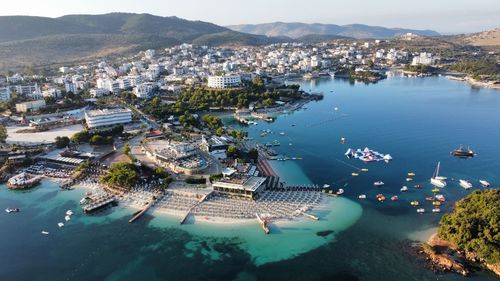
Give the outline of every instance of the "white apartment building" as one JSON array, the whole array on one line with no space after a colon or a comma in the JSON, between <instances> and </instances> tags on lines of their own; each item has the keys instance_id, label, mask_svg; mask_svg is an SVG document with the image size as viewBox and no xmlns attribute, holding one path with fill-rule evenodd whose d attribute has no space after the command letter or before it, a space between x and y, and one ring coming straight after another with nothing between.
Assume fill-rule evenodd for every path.
<instances>
[{"instance_id":1,"label":"white apartment building","mask_svg":"<svg viewBox=\"0 0 500 281\"><path fill-rule=\"evenodd\" d=\"M42 91L42 95L44 97L52 97L57 98L61 95L61 91L58 89L53 88Z\"/></svg>"},{"instance_id":2,"label":"white apartment building","mask_svg":"<svg viewBox=\"0 0 500 281\"><path fill-rule=\"evenodd\" d=\"M211 88L223 89L224 88L236 87L240 85L241 83L241 76L239 75L226 75L222 76L209 76L208 79L208 87Z\"/></svg>"},{"instance_id":3,"label":"white apartment building","mask_svg":"<svg viewBox=\"0 0 500 281\"><path fill-rule=\"evenodd\" d=\"M100 97L106 95L110 93L110 91L106 89L96 88L98 89L91 89L90 92L91 97L95 98Z\"/></svg>"},{"instance_id":4,"label":"white apartment building","mask_svg":"<svg viewBox=\"0 0 500 281\"><path fill-rule=\"evenodd\" d=\"M65 83L65 91L69 93L70 92L74 94L77 94L78 92L78 87L76 83Z\"/></svg>"},{"instance_id":5,"label":"white apartment building","mask_svg":"<svg viewBox=\"0 0 500 281\"><path fill-rule=\"evenodd\" d=\"M134 86L133 93L139 98L148 98L153 91L154 87L153 83L142 83L144 84L140 84L135 87Z\"/></svg>"},{"instance_id":6,"label":"white apartment building","mask_svg":"<svg viewBox=\"0 0 500 281\"><path fill-rule=\"evenodd\" d=\"M10 92L10 88L8 87L3 87L1 88L0 89L0 101L8 101L10 98L11 97Z\"/></svg>"},{"instance_id":7,"label":"white apartment building","mask_svg":"<svg viewBox=\"0 0 500 281\"><path fill-rule=\"evenodd\" d=\"M431 53L422 52L417 56L413 57L412 61L412 65L420 65L418 64L425 65L432 65L436 63L437 62L437 58L433 57Z\"/></svg>"},{"instance_id":8,"label":"white apartment building","mask_svg":"<svg viewBox=\"0 0 500 281\"><path fill-rule=\"evenodd\" d=\"M115 109L109 109L95 110L85 111L85 118L88 128L93 128L123 124L132 122L132 112L128 109L117 108Z\"/></svg>"},{"instance_id":9,"label":"white apartment building","mask_svg":"<svg viewBox=\"0 0 500 281\"><path fill-rule=\"evenodd\" d=\"M21 85L15 86L15 88L16 92L20 95L27 96L39 96L41 95L41 91L39 86L35 83L34 85Z\"/></svg>"},{"instance_id":10,"label":"white apartment building","mask_svg":"<svg viewBox=\"0 0 500 281\"><path fill-rule=\"evenodd\" d=\"M43 99L40 100L32 101L16 104L16 111L19 112L24 112L35 111L46 106L45 100Z\"/></svg>"}]
</instances>

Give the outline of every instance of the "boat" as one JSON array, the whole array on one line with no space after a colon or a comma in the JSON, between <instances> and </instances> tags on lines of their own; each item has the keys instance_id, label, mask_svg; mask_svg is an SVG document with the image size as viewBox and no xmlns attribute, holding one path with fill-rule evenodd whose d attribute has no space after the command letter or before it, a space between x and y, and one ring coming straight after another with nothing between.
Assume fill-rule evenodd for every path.
<instances>
[{"instance_id":1,"label":"boat","mask_svg":"<svg viewBox=\"0 0 500 281\"><path fill-rule=\"evenodd\" d=\"M436 193L440 191L438 188L435 188L431 190L432 192Z\"/></svg>"},{"instance_id":2,"label":"boat","mask_svg":"<svg viewBox=\"0 0 500 281\"><path fill-rule=\"evenodd\" d=\"M409 177L405 179L407 180L405 181L409 182L413 181L413 178Z\"/></svg>"},{"instance_id":3,"label":"boat","mask_svg":"<svg viewBox=\"0 0 500 281\"><path fill-rule=\"evenodd\" d=\"M484 180L479 180L479 182L481 185L481 186L485 187L489 187L490 185L490 183L488 181Z\"/></svg>"},{"instance_id":4,"label":"boat","mask_svg":"<svg viewBox=\"0 0 500 281\"><path fill-rule=\"evenodd\" d=\"M340 109L338 107L334 107L334 111L338 111Z\"/></svg>"},{"instance_id":5,"label":"boat","mask_svg":"<svg viewBox=\"0 0 500 281\"><path fill-rule=\"evenodd\" d=\"M442 194L439 194L435 195L435 197L438 201L442 202L446 201L446 199Z\"/></svg>"},{"instance_id":6,"label":"boat","mask_svg":"<svg viewBox=\"0 0 500 281\"><path fill-rule=\"evenodd\" d=\"M344 144L346 143L346 138L345 137L341 137L341 143Z\"/></svg>"},{"instance_id":7,"label":"boat","mask_svg":"<svg viewBox=\"0 0 500 281\"><path fill-rule=\"evenodd\" d=\"M328 188L331 186L329 184L325 184L324 183L323 188Z\"/></svg>"},{"instance_id":8,"label":"boat","mask_svg":"<svg viewBox=\"0 0 500 281\"><path fill-rule=\"evenodd\" d=\"M85 197L80 200L80 205L84 205L84 204L88 203L88 199Z\"/></svg>"},{"instance_id":9,"label":"boat","mask_svg":"<svg viewBox=\"0 0 500 281\"><path fill-rule=\"evenodd\" d=\"M43 231L42 229L41 233L45 235L48 235L50 233L47 231Z\"/></svg>"},{"instance_id":10,"label":"boat","mask_svg":"<svg viewBox=\"0 0 500 281\"><path fill-rule=\"evenodd\" d=\"M398 196L394 195L396 196L392 196L391 199L393 201L397 201L399 199Z\"/></svg>"},{"instance_id":11,"label":"boat","mask_svg":"<svg viewBox=\"0 0 500 281\"><path fill-rule=\"evenodd\" d=\"M15 213L20 211L20 209L18 208L6 208L5 211L7 213Z\"/></svg>"},{"instance_id":12,"label":"boat","mask_svg":"<svg viewBox=\"0 0 500 281\"><path fill-rule=\"evenodd\" d=\"M408 191L408 187L407 186L403 186L400 190L401 192L405 192Z\"/></svg>"},{"instance_id":13,"label":"boat","mask_svg":"<svg viewBox=\"0 0 500 281\"><path fill-rule=\"evenodd\" d=\"M366 195L364 194L362 194L357 197L360 199L366 199Z\"/></svg>"},{"instance_id":14,"label":"boat","mask_svg":"<svg viewBox=\"0 0 500 281\"><path fill-rule=\"evenodd\" d=\"M415 184L414 187L416 189L420 189L423 187L419 184Z\"/></svg>"},{"instance_id":15,"label":"boat","mask_svg":"<svg viewBox=\"0 0 500 281\"><path fill-rule=\"evenodd\" d=\"M436 169L434 172L434 173L430 180L430 183L435 186L442 188L447 186L446 181L440 178L438 178L439 176L440 162L438 162Z\"/></svg>"},{"instance_id":16,"label":"boat","mask_svg":"<svg viewBox=\"0 0 500 281\"><path fill-rule=\"evenodd\" d=\"M363 172L367 172L370 171L366 168L362 168L361 171Z\"/></svg>"},{"instance_id":17,"label":"boat","mask_svg":"<svg viewBox=\"0 0 500 281\"><path fill-rule=\"evenodd\" d=\"M65 221L67 221L71 220L71 217L67 215L65 217Z\"/></svg>"},{"instance_id":18,"label":"boat","mask_svg":"<svg viewBox=\"0 0 500 281\"><path fill-rule=\"evenodd\" d=\"M432 211L434 213L440 213L441 209L440 211L440 208L433 208Z\"/></svg>"},{"instance_id":19,"label":"boat","mask_svg":"<svg viewBox=\"0 0 500 281\"><path fill-rule=\"evenodd\" d=\"M416 210L418 214L419 213L424 213L425 211L425 209L424 208L420 208Z\"/></svg>"},{"instance_id":20,"label":"boat","mask_svg":"<svg viewBox=\"0 0 500 281\"><path fill-rule=\"evenodd\" d=\"M434 201L434 197L426 197L425 200L428 201Z\"/></svg>"},{"instance_id":21,"label":"boat","mask_svg":"<svg viewBox=\"0 0 500 281\"><path fill-rule=\"evenodd\" d=\"M285 132L281 132L278 134L282 135L285 135Z\"/></svg>"},{"instance_id":22,"label":"boat","mask_svg":"<svg viewBox=\"0 0 500 281\"><path fill-rule=\"evenodd\" d=\"M380 181L376 181L375 183L374 181L374 186L378 186L377 187L385 185L384 184L384 182Z\"/></svg>"},{"instance_id":23,"label":"boat","mask_svg":"<svg viewBox=\"0 0 500 281\"><path fill-rule=\"evenodd\" d=\"M407 175L411 177L415 176L416 174L413 172L408 172L408 174Z\"/></svg>"},{"instance_id":24,"label":"boat","mask_svg":"<svg viewBox=\"0 0 500 281\"><path fill-rule=\"evenodd\" d=\"M435 201L431 204L433 204L433 206L441 206L442 203L439 201Z\"/></svg>"},{"instance_id":25,"label":"boat","mask_svg":"<svg viewBox=\"0 0 500 281\"><path fill-rule=\"evenodd\" d=\"M384 196L381 194L377 194L376 196L377 200L381 202L385 201L385 196Z\"/></svg>"},{"instance_id":26,"label":"boat","mask_svg":"<svg viewBox=\"0 0 500 281\"><path fill-rule=\"evenodd\" d=\"M338 195L340 195L344 193L344 189L340 189L335 193Z\"/></svg>"},{"instance_id":27,"label":"boat","mask_svg":"<svg viewBox=\"0 0 500 281\"><path fill-rule=\"evenodd\" d=\"M468 189L472 188L472 184L469 181L460 179L459 181L459 185L463 187L464 189Z\"/></svg>"},{"instance_id":28,"label":"boat","mask_svg":"<svg viewBox=\"0 0 500 281\"><path fill-rule=\"evenodd\" d=\"M461 157L474 157L475 155L474 151L468 147L467 149L463 148L461 144L460 147L456 149L455 149L450 153L454 156Z\"/></svg>"},{"instance_id":29,"label":"boat","mask_svg":"<svg viewBox=\"0 0 500 281\"><path fill-rule=\"evenodd\" d=\"M387 154L383 156L383 160L387 163L388 163L392 160L393 160L392 156L389 154Z\"/></svg>"},{"instance_id":30,"label":"boat","mask_svg":"<svg viewBox=\"0 0 500 281\"><path fill-rule=\"evenodd\" d=\"M60 228L64 226L64 223L60 222L57 224Z\"/></svg>"},{"instance_id":31,"label":"boat","mask_svg":"<svg viewBox=\"0 0 500 281\"><path fill-rule=\"evenodd\" d=\"M71 210L67 210L65 214L69 216L73 215L73 211Z\"/></svg>"},{"instance_id":32,"label":"boat","mask_svg":"<svg viewBox=\"0 0 500 281\"><path fill-rule=\"evenodd\" d=\"M417 201L411 201L410 204L412 206L418 206L419 204L419 202Z\"/></svg>"},{"instance_id":33,"label":"boat","mask_svg":"<svg viewBox=\"0 0 500 281\"><path fill-rule=\"evenodd\" d=\"M354 172L350 175L355 176L359 176L359 174Z\"/></svg>"}]
</instances>

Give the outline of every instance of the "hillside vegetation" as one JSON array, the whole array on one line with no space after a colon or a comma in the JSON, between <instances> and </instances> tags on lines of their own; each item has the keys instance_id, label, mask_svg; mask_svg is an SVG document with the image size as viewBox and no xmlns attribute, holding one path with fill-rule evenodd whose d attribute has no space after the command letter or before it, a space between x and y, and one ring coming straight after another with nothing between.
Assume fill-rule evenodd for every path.
<instances>
[{"instance_id":1,"label":"hillside vegetation","mask_svg":"<svg viewBox=\"0 0 500 281\"><path fill-rule=\"evenodd\" d=\"M459 249L474 253L484 260L488 263L493 264L500 262L500 189L491 189L482 191L477 190L455 204L454 210L451 214L447 214L442 217L438 231L439 237L455 244Z\"/></svg>"}]
</instances>

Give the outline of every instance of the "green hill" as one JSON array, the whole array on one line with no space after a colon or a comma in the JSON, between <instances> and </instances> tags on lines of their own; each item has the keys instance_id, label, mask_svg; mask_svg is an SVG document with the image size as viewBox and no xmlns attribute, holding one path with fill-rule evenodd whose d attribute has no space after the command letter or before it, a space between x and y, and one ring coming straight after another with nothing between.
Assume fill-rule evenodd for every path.
<instances>
[{"instance_id":1,"label":"green hill","mask_svg":"<svg viewBox=\"0 0 500 281\"><path fill-rule=\"evenodd\" d=\"M146 14L113 13L100 15L69 15L57 18L53 18L22 16L0 16L0 71L23 66L28 64L41 65L86 59L111 55L125 55L149 48L166 48L184 42L209 45L249 45L266 44L281 41L274 38L232 31L226 28L210 23L199 21L191 21L174 17L163 17Z\"/></svg>"}]
</instances>

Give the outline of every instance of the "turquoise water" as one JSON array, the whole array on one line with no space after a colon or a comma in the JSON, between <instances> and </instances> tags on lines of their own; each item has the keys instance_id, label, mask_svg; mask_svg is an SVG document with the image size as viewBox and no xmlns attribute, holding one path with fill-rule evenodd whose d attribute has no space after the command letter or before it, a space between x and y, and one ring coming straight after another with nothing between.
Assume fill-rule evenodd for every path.
<instances>
[{"instance_id":1,"label":"turquoise water","mask_svg":"<svg viewBox=\"0 0 500 281\"><path fill-rule=\"evenodd\" d=\"M496 186L500 183L497 142L500 138L500 91L471 88L465 84L436 77L422 79L406 78L391 78L372 85L352 84L342 80L321 80L301 83L302 89L325 92L324 100L307 104L307 109L279 117L273 124L264 123L246 128L253 138L264 143L276 139L283 144L275 150L290 157L300 156L303 160L270 163L289 184L326 183L345 190L345 197L332 200L327 207L315 212L323 218L320 222L278 223L272 226L273 234L265 236L257 224L213 225L200 221L180 227L177 218L162 216L147 216L131 225L127 221L133 210L117 207L89 217L81 213L78 203L85 190L61 191L50 181L28 192L14 192L0 186L0 207L20 207L21 213L0 215L0 280L463 280L454 274L436 275L421 266L406 250L409 239L422 239L436 226L441 215L431 214L418 215L408 202L419 199L429 211L432 207L423 199L432 194L428 180L437 162L441 160L442 174L454 179L468 178L476 185L478 179L485 178ZM347 160L344 155L348 147L361 149L366 146L394 156L392 163L363 163L357 160ZM470 193L451 180L442 193L449 199L441 209L448 212L453 201ZM449 151L460 144L471 145L479 156L467 160L450 157ZM410 170L416 173L415 182L423 186L422 190L411 189L406 195L398 192ZM374 199L377 193L400 195L400 201L379 203ZM74 218L61 229L57 227L67 209L75 210ZM492 275L481 270L468 280L496 280ZM354 167L370 169L358 177L351 177ZM261 129L271 129L274 133L264 138L259 137ZM382 180L387 184L380 188L373 187L373 181ZM362 202L356 198L363 193L369 197ZM347 145L339 143L342 136L347 137ZM51 235L41 235L40 230L48 230ZM324 237L316 234L327 231Z\"/></svg>"}]
</instances>

